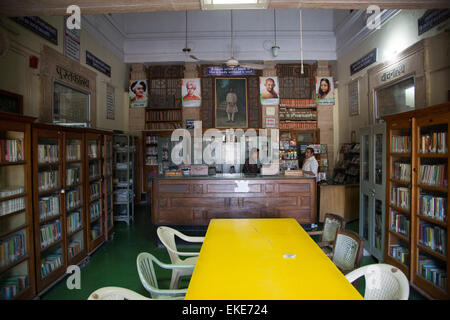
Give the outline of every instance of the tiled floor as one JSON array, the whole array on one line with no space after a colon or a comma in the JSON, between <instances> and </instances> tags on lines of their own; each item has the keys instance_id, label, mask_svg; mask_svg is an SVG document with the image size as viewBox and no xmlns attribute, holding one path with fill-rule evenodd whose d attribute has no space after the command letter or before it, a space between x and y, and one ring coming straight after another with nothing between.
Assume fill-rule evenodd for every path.
<instances>
[{"instance_id":1,"label":"tiled floor","mask_svg":"<svg viewBox=\"0 0 450 320\"><path fill-rule=\"evenodd\" d=\"M124 287L130 289L146 296L149 296L148 292L144 289L139 279L136 266L136 257L141 252L150 252L163 262L169 263L170 260L166 249L157 245L156 234L156 228L152 225L148 208L144 205L137 205L135 212L135 222L128 227L125 223L120 222L115 225L115 236L113 240L106 243L101 247L91 256L90 260L85 266L81 268L81 289L68 289L66 283L65 279L57 284L45 294L41 296L41 299L61 300L70 300L87 299L90 293L99 288L106 286L115 286ZM156 269L160 288L168 288L170 281L171 272L163 269ZM370 256L362 258L361 266L378 262ZM358 232L358 221L347 224L347 228L354 231ZM410 299L423 299L423 297L411 288ZM363 292L364 285L364 281L359 281L358 291ZM199 250L200 247L190 246L189 250ZM188 278L181 286L187 287Z\"/></svg>"}]
</instances>

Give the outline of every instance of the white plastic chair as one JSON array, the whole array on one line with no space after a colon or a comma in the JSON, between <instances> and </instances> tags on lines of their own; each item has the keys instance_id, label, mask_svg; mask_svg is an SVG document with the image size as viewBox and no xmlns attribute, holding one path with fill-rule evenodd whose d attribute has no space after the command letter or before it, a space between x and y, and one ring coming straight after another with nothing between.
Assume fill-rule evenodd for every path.
<instances>
[{"instance_id":1,"label":"white plastic chair","mask_svg":"<svg viewBox=\"0 0 450 320\"><path fill-rule=\"evenodd\" d=\"M160 289L157 280L154 265L154 263L165 269L171 269L173 274L174 269L193 273L194 265L177 265L165 264L161 262L155 257L151 253L141 252L137 258L137 268L140 280L145 289L148 291L153 299L163 299L168 300L179 299L183 299L188 289L179 289L175 290L169 289Z\"/></svg>"},{"instance_id":2,"label":"white plastic chair","mask_svg":"<svg viewBox=\"0 0 450 320\"><path fill-rule=\"evenodd\" d=\"M197 243L201 243L204 241L204 237L194 237L188 236L172 228L164 226L160 226L157 230L158 237L168 251L172 265L195 265L198 258L199 252L179 252L176 247L175 236L177 236L183 240L187 242ZM182 277L191 275L194 270L184 269L174 269L172 273L172 277L170 285L170 289L178 289ZM180 256L189 257L185 259L181 259Z\"/></svg>"},{"instance_id":3,"label":"white plastic chair","mask_svg":"<svg viewBox=\"0 0 450 320\"><path fill-rule=\"evenodd\" d=\"M96 290L88 296L88 300L153 300L151 299L131 290L124 288L110 286L112 287L104 287Z\"/></svg>"},{"instance_id":4,"label":"white plastic chair","mask_svg":"<svg viewBox=\"0 0 450 320\"><path fill-rule=\"evenodd\" d=\"M401 270L389 264L371 264L359 268L347 274L345 277L352 283L362 276L365 277L366 286L364 295L364 299L369 300L408 300L409 296L409 283L407 278Z\"/></svg>"}]
</instances>

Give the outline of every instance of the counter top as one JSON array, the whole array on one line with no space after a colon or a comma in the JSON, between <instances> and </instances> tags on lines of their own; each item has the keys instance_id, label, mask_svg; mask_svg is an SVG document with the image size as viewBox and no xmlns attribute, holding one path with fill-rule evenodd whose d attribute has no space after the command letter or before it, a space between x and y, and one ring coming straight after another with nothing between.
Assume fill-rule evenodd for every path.
<instances>
[{"instance_id":1,"label":"counter top","mask_svg":"<svg viewBox=\"0 0 450 320\"><path fill-rule=\"evenodd\" d=\"M315 179L315 176L306 174L302 176L293 176L277 175L245 174L240 173L232 174L227 173L223 174L219 174L204 176L167 176L161 175L152 177L152 179L180 180L213 179L223 180L250 179Z\"/></svg>"}]
</instances>

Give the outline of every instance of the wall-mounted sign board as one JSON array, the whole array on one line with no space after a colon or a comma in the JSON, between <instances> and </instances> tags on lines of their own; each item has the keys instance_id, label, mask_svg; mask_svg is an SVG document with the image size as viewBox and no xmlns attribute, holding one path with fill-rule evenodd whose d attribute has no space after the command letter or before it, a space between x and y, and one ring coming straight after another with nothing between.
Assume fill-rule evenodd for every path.
<instances>
[{"instance_id":1,"label":"wall-mounted sign board","mask_svg":"<svg viewBox=\"0 0 450 320\"><path fill-rule=\"evenodd\" d=\"M350 71L351 75L352 75L362 70L377 61L377 48L375 48L366 55L350 65Z\"/></svg>"},{"instance_id":2,"label":"wall-mounted sign board","mask_svg":"<svg viewBox=\"0 0 450 320\"><path fill-rule=\"evenodd\" d=\"M93 55L88 51L86 49L86 64L103 73L109 77L111 77L111 67L107 64Z\"/></svg>"},{"instance_id":3,"label":"wall-mounted sign board","mask_svg":"<svg viewBox=\"0 0 450 320\"><path fill-rule=\"evenodd\" d=\"M14 21L31 31L52 43L58 46L58 34L57 29L52 26L40 18L35 16L26 16L22 17L16 17L10 18Z\"/></svg>"},{"instance_id":4,"label":"wall-mounted sign board","mask_svg":"<svg viewBox=\"0 0 450 320\"><path fill-rule=\"evenodd\" d=\"M450 18L450 9L440 10L435 9L437 10L427 10L423 16L419 19L418 20L418 35L420 35Z\"/></svg>"}]
</instances>

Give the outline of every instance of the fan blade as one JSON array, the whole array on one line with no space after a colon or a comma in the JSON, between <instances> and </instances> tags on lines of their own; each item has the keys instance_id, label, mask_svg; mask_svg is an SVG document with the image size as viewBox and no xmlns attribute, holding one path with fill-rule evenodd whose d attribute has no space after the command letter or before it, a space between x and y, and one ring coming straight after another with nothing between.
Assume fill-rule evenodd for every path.
<instances>
[{"instance_id":1,"label":"fan blade","mask_svg":"<svg viewBox=\"0 0 450 320\"><path fill-rule=\"evenodd\" d=\"M219 64L223 64L227 62L223 60L220 61L214 60L205 60L199 59L193 55L190 55L191 58L200 62L208 63Z\"/></svg>"},{"instance_id":2,"label":"fan blade","mask_svg":"<svg viewBox=\"0 0 450 320\"><path fill-rule=\"evenodd\" d=\"M266 67L264 66L266 65L260 64L244 63L242 64L241 64L238 66L245 68L249 68L253 69L262 70Z\"/></svg>"}]
</instances>

